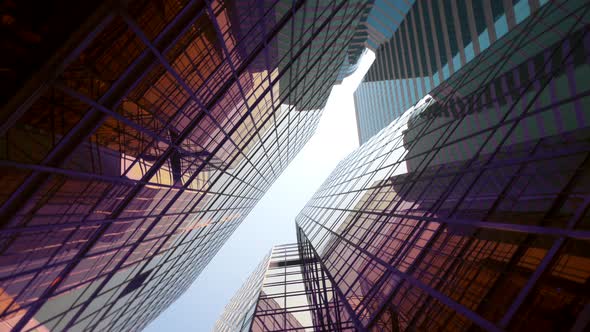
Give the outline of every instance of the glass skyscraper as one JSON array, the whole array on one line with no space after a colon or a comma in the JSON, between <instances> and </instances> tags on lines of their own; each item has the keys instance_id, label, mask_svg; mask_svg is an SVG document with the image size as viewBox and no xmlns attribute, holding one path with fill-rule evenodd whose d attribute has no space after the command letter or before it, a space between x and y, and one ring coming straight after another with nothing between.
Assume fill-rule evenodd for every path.
<instances>
[{"instance_id":1,"label":"glass skyscraper","mask_svg":"<svg viewBox=\"0 0 590 332\"><path fill-rule=\"evenodd\" d=\"M108 1L101 4L65 0L40 4L24 1L2 3L2 95L4 106L0 115L0 330L65 330L140 330L182 294L312 135L328 95L346 58L345 50L367 4L360 1L328 0L306 1L156 1L152 0Z\"/></svg>"},{"instance_id":2,"label":"glass skyscraper","mask_svg":"<svg viewBox=\"0 0 590 332\"><path fill-rule=\"evenodd\" d=\"M382 40L377 46L375 62L354 94L360 143L364 143L395 119L429 92L440 85L456 72L530 16L542 8L548 0L480 0L476 1L458 0L420 0L415 2L408 11L408 1L397 1L386 7L401 17L385 17L381 20L391 20L396 31L386 40Z\"/></svg>"},{"instance_id":3,"label":"glass skyscraper","mask_svg":"<svg viewBox=\"0 0 590 332\"><path fill-rule=\"evenodd\" d=\"M214 332L253 331L258 332L273 331L355 331L355 325L348 317L343 305L323 270L319 261L307 257L312 253L295 243L276 246L270 252L261 262L242 287L231 300L214 328ZM331 313L337 313L334 320Z\"/></svg>"},{"instance_id":4,"label":"glass skyscraper","mask_svg":"<svg viewBox=\"0 0 590 332\"><path fill-rule=\"evenodd\" d=\"M297 217L298 246L307 298L312 302L325 286L331 295L318 297L339 306L312 306L312 318L317 331L334 331L327 322L351 323L353 331L586 331L590 326L590 145L590 4L586 1L551 1L538 8L417 101L400 116L341 162Z\"/></svg>"}]
</instances>

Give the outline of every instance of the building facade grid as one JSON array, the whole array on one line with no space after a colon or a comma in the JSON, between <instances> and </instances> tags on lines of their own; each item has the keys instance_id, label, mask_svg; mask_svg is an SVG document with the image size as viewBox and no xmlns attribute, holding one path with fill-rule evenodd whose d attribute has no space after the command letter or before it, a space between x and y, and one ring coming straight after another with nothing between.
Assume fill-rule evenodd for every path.
<instances>
[{"instance_id":1,"label":"building facade grid","mask_svg":"<svg viewBox=\"0 0 590 332\"><path fill-rule=\"evenodd\" d=\"M49 71L42 69L32 82L42 82L32 89L27 85L3 108L0 142L1 191L0 196L0 250L0 315L2 327L14 330L140 330L184 292L314 132L326 100L344 58L344 52L365 3L353 1L136 1L123 5L106 1L97 12L96 25L84 26L71 37L69 47Z\"/></svg>"},{"instance_id":2,"label":"building facade grid","mask_svg":"<svg viewBox=\"0 0 590 332\"><path fill-rule=\"evenodd\" d=\"M588 125L590 121L588 91L589 55L588 4L582 1L554 1L545 5L491 45L340 163L319 189L298 217L297 224L342 295L341 299L349 303L363 330L522 331L584 330L588 324L590 261L588 254L590 205Z\"/></svg>"}]
</instances>

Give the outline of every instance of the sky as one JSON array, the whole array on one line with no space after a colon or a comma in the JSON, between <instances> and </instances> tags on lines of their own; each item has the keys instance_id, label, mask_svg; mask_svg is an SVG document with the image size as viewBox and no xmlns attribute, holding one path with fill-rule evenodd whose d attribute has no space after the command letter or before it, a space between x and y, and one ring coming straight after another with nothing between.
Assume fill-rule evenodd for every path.
<instances>
[{"instance_id":1,"label":"sky","mask_svg":"<svg viewBox=\"0 0 590 332\"><path fill-rule=\"evenodd\" d=\"M163 313L146 327L145 332L176 331L210 331L226 305L261 260L274 245L296 242L295 218L310 198L340 161L358 146L358 138L354 108L353 93L376 56L369 50L361 59L357 71L345 79L342 84L334 86L315 134L276 181L187 291Z\"/></svg>"}]
</instances>

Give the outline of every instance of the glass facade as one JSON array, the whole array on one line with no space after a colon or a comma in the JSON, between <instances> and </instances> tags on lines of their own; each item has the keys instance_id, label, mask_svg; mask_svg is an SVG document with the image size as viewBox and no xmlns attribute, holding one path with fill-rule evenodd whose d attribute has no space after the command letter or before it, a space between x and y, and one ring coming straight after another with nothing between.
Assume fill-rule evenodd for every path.
<instances>
[{"instance_id":1,"label":"glass facade","mask_svg":"<svg viewBox=\"0 0 590 332\"><path fill-rule=\"evenodd\" d=\"M45 5L47 19L27 2L4 5L3 23L13 24L2 50L23 52L23 64L11 57L1 59L8 69L0 74L17 77L18 92L2 94L7 101L0 115L0 330L140 330L183 293L315 131L323 107L345 57L345 50L366 4L359 1L328 0L306 1L170 1L132 0L122 8L109 1L97 6L74 6L74 0Z\"/></svg>"},{"instance_id":2,"label":"glass facade","mask_svg":"<svg viewBox=\"0 0 590 332\"><path fill-rule=\"evenodd\" d=\"M393 34L404 20L406 14L411 8L415 0L369 0L370 6L363 15L348 51L351 62L356 62L359 58L365 48L375 51L384 42L391 38Z\"/></svg>"},{"instance_id":3,"label":"glass facade","mask_svg":"<svg viewBox=\"0 0 590 332\"><path fill-rule=\"evenodd\" d=\"M256 269L226 307L224 312L213 330L217 332L242 331L260 332L271 331L356 331L356 328L335 291L322 267L321 262L317 260L312 248L299 244L275 245L269 256L265 257Z\"/></svg>"},{"instance_id":4,"label":"glass facade","mask_svg":"<svg viewBox=\"0 0 590 332\"><path fill-rule=\"evenodd\" d=\"M385 127L424 96L442 83L497 41L502 39L506 34L542 8L547 1L533 0L472 1L462 0L421 0L415 2L402 21L392 19L398 27L390 38L378 45L375 61L354 95L359 133L359 140L362 144Z\"/></svg>"},{"instance_id":5,"label":"glass facade","mask_svg":"<svg viewBox=\"0 0 590 332\"><path fill-rule=\"evenodd\" d=\"M242 331L247 331L251 325L254 313L256 309L259 297L264 280L269 270L269 266L271 255L275 249L265 256L248 278L242 287L238 291L226 307L222 315L217 322L213 331L225 332ZM279 258L273 255L272 259L275 261Z\"/></svg>"},{"instance_id":6,"label":"glass facade","mask_svg":"<svg viewBox=\"0 0 590 332\"><path fill-rule=\"evenodd\" d=\"M553 1L538 7L529 0L530 15L499 38L500 32L487 48L462 66L390 124L341 162L316 193L297 218L299 242L313 248L350 316L357 319L363 331L582 331L589 329L590 295L587 286L590 279L590 77L590 4L586 1ZM519 16L513 13L508 22Z\"/></svg>"},{"instance_id":7,"label":"glass facade","mask_svg":"<svg viewBox=\"0 0 590 332\"><path fill-rule=\"evenodd\" d=\"M366 0L367 4L362 14L354 35L347 49L345 62L342 68L338 81L340 83L342 79L355 71L358 66L358 62L362 55L367 49L373 51L390 38L397 29L414 2L414 0Z\"/></svg>"}]
</instances>

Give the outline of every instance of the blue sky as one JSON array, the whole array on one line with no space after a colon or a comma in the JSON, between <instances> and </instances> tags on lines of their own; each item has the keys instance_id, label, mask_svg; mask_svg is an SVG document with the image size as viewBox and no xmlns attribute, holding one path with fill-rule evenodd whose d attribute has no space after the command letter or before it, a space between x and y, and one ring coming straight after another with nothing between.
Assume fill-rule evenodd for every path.
<instances>
[{"instance_id":1,"label":"blue sky","mask_svg":"<svg viewBox=\"0 0 590 332\"><path fill-rule=\"evenodd\" d=\"M373 52L368 52L361 60L358 70L341 84L333 88L322 117L315 134L234 233L191 287L173 304L144 330L148 332L165 331L210 331L226 305L248 276L274 244L295 243L295 217L334 168L338 162L355 149L358 145L356 122L354 111L353 93L374 59Z\"/></svg>"}]
</instances>

